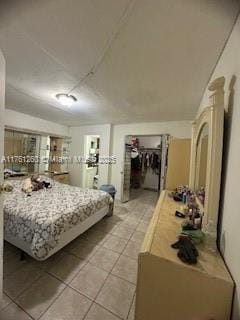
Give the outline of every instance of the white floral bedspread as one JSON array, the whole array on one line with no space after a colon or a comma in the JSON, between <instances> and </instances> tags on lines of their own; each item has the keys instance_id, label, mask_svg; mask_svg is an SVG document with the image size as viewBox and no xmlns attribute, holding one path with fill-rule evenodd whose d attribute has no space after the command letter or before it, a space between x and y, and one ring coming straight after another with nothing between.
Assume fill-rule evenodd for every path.
<instances>
[{"instance_id":1,"label":"white floral bedspread","mask_svg":"<svg viewBox=\"0 0 240 320\"><path fill-rule=\"evenodd\" d=\"M4 224L5 232L21 239L28 243L31 251L34 257L39 260L43 260L58 243L62 233L80 223L100 209L112 202L111 196L107 193L99 190L89 189L84 189L59 183L48 178L42 177L46 181L52 182L52 188L32 192L31 196L27 196L21 189L22 184L22 180L13 180L9 181L14 187L12 192L4 194Z\"/></svg>"}]
</instances>

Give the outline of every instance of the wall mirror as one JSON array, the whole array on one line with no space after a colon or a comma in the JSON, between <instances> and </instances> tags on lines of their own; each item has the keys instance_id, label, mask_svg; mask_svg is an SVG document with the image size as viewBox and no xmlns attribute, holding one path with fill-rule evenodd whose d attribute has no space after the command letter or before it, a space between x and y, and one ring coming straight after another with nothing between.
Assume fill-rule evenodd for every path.
<instances>
[{"instance_id":1,"label":"wall mirror","mask_svg":"<svg viewBox=\"0 0 240 320\"><path fill-rule=\"evenodd\" d=\"M217 229L220 191L221 176L222 154L223 137L224 117L224 88L225 78L221 77L213 81L208 88L211 93L209 99L209 104L194 122L192 128L192 145L191 152L190 175L190 187L196 192L203 187L205 188L205 200L202 209L204 213L203 220L203 231L209 234L216 239L217 237Z\"/></svg>"},{"instance_id":2,"label":"wall mirror","mask_svg":"<svg viewBox=\"0 0 240 320\"><path fill-rule=\"evenodd\" d=\"M4 144L5 157L4 168L4 172L12 176L23 176L35 173L39 173L42 174L48 172L64 172L68 170L68 163L67 159L69 156L69 147L70 141L66 138L54 137L47 135L42 135L31 132L24 132L11 129L5 129ZM66 158L66 161L50 161L59 158ZM24 161L24 157L31 159L33 159Z\"/></svg>"},{"instance_id":3,"label":"wall mirror","mask_svg":"<svg viewBox=\"0 0 240 320\"><path fill-rule=\"evenodd\" d=\"M6 159L4 165L4 169L8 169L10 173L11 172L20 175L26 175L30 173L38 172L39 168L39 164L37 162L31 161L30 162L21 160L21 157L36 157L39 153L40 144L41 136L39 135L27 132L20 132L13 130L9 130L5 129L4 145L5 157Z\"/></svg>"},{"instance_id":4,"label":"wall mirror","mask_svg":"<svg viewBox=\"0 0 240 320\"><path fill-rule=\"evenodd\" d=\"M207 123L205 123L202 128L201 132L199 134L196 147L196 157L197 161L196 162L197 166L196 167L196 171L195 176L196 174L194 189L198 191L202 189L202 188L206 189L206 179L207 169L208 149L209 129L209 127Z\"/></svg>"}]
</instances>

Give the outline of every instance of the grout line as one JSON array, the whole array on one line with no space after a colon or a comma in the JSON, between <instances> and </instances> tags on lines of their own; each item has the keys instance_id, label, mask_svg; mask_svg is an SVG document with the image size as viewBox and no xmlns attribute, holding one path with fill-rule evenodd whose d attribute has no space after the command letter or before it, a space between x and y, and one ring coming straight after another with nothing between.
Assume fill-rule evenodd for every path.
<instances>
[{"instance_id":1,"label":"grout line","mask_svg":"<svg viewBox=\"0 0 240 320\"><path fill-rule=\"evenodd\" d=\"M4 295L5 294L16 303L16 301L21 295L25 293L25 291L29 290L35 283L36 282L44 276L44 274L43 274L39 276L36 280L32 282L30 286L27 287L20 292L16 297L12 298L4 291Z\"/></svg>"},{"instance_id":2,"label":"grout line","mask_svg":"<svg viewBox=\"0 0 240 320\"><path fill-rule=\"evenodd\" d=\"M124 278L118 275L111 273L109 274L121 280L123 280L129 283L130 284L135 286L136 288L136 283L132 282L131 281Z\"/></svg>"},{"instance_id":3,"label":"grout line","mask_svg":"<svg viewBox=\"0 0 240 320\"><path fill-rule=\"evenodd\" d=\"M98 302L97 301L98 295L99 297L100 292L102 289L101 287L101 289L95 299L94 302L95 303L102 307L108 311L109 311L113 314L119 318L123 320L126 320L127 318L126 319L116 314L105 306ZM117 276L113 275L109 273L109 274L102 287L105 285L106 282L110 275L115 277L121 280L123 280L131 284L132 285L133 285L132 283L128 281ZM136 292L136 284L135 287L135 291L134 289L133 299L134 299ZM132 304L132 302L131 302L129 310L127 316L128 317Z\"/></svg>"},{"instance_id":4,"label":"grout line","mask_svg":"<svg viewBox=\"0 0 240 320\"><path fill-rule=\"evenodd\" d=\"M130 308L128 313L127 318L127 320L130 314L131 310L131 309L133 306L134 301L136 294L136 290L133 296Z\"/></svg>"},{"instance_id":5,"label":"grout line","mask_svg":"<svg viewBox=\"0 0 240 320\"><path fill-rule=\"evenodd\" d=\"M72 282L75 277L79 274L81 270L85 267L88 262L87 262L83 264L76 273L73 277L69 282L66 282L56 275L52 273L47 270L45 270L45 274L46 273L51 276L58 280L64 284L68 286L68 283L69 285L71 281Z\"/></svg>"},{"instance_id":6,"label":"grout line","mask_svg":"<svg viewBox=\"0 0 240 320\"><path fill-rule=\"evenodd\" d=\"M94 303L94 301L92 301L88 309L83 317L83 319L81 320L84 320L88 314L90 310Z\"/></svg>"},{"instance_id":7,"label":"grout line","mask_svg":"<svg viewBox=\"0 0 240 320\"><path fill-rule=\"evenodd\" d=\"M22 308L24 307L22 307L15 302L13 303L16 305L25 313L33 320L37 320L33 318L27 311Z\"/></svg>"},{"instance_id":8,"label":"grout line","mask_svg":"<svg viewBox=\"0 0 240 320\"><path fill-rule=\"evenodd\" d=\"M47 308L36 320L40 320L43 316L50 308L56 301L60 296L67 288L67 286L65 286L65 287L56 297L52 302Z\"/></svg>"},{"instance_id":9,"label":"grout line","mask_svg":"<svg viewBox=\"0 0 240 320\"><path fill-rule=\"evenodd\" d=\"M3 293L7 295L11 300L15 301L19 297L26 291L31 288L34 284L36 282L41 278L43 277L43 274L40 274L38 278L36 279L24 289L21 290L23 291L21 291L13 298L11 298L3 289ZM41 272L42 270L40 269L36 269Z\"/></svg>"},{"instance_id":10,"label":"grout line","mask_svg":"<svg viewBox=\"0 0 240 320\"><path fill-rule=\"evenodd\" d=\"M122 254L126 248L127 244L129 243L130 239L129 239L123 249L121 254L120 254L118 259L116 261L108 275L105 280L102 286L101 287L101 288L96 296L95 301L95 303L97 299L100 294L100 293L102 289L106 283L108 278L109 278L110 274L112 276L114 276L122 280L128 281L126 282L133 284L127 280L121 278L115 275L114 275L111 273L114 268L117 264L119 260L122 255ZM135 228L134 231L135 233ZM130 313L130 308L129 311ZM109 250L111 250L110 248ZM135 286L136 288L136 285Z\"/></svg>"},{"instance_id":11,"label":"grout line","mask_svg":"<svg viewBox=\"0 0 240 320\"><path fill-rule=\"evenodd\" d=\"M15 299L14 301L14 303L17 305L26 313L34 320L36 320L41 319L39 318L43 316L43 315L50 307L57 299L66 288L66 285L65 287L56 297L46 310L36 319L31 316L28 312L28 311L23 308ZM42 278L47 274L47 275L50 275L46 272L43 273L47 273L45 274L44 274L37 279L32 285L37 281ZM30 289L31 287L31 286L25 290L21 293L21 295L24 294L24 292ZM62 281L61 284L64 284ZM20 297L20 295L19 296L17 297ZM56 278L55 276L54 278ZM18 298L14 298L16 299Z\"/></svg>"},{"instance_id":12,"label":"grout line","mask_svg":"<svg viewBox=\"0 0 240 320\"><path fill-rule=\"evenodd\" d=\"M100 307L104 309L109 312L116 317L121 320L125 320L128 318L124 319L126 318L123 318L115 313L111 310L106 307L95 301L94 303L98 305Z\"/></svg>"},{"instance_id":13,"label":"grout line","mask_svg":"<svg viewBox=\"0 0 240 320\"><path fill-rule=\"evenodd\" d=\"M89 300L93 302L95 301L95 298L91 297L85 293L84 293L76 288L72 286L71 285L70 283L66 285L68 288L73 290L77 293L83 296Z\"/></svg>"},{"instance_id":14,"label":"grout line","mask_svg":"<svg viewBox=\"0 0 240 320\"><path fill-rule=\"evenodd\" d=\"M7 296L11 301L4 307L0 309L0 311L2 311L12 303L12 302L15 303L14 299L11 298L7 293L3 292L3 294Z\"/></svg>"}]
</instances>

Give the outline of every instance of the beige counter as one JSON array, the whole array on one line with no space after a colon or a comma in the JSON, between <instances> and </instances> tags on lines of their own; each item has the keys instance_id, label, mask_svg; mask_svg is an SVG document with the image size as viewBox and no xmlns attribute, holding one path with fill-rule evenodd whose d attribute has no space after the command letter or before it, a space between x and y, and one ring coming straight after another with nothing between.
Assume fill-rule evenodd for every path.
<instances>
[{"instance_id":1,"label":"beige counter","mask_svg":"<svg viewBox=\"0 0 240 320\"><path fill-rule=\"evenodd\" d=\"M171 248L171 244L175 242L181 229L182 219L175 217L175 211L180 209L180 205L168 197L168 192L164 191L161 195L148 229L139 256L138 278L136 298L136 320L208 320L212 319L217 320L229 320L230 314L233 291L233 282L221 257L219 252L214 252L205 244L198 246L199 256L197 265L189 265L182 262L177 256L177 250Z\"/></svg>"}]
</instances>

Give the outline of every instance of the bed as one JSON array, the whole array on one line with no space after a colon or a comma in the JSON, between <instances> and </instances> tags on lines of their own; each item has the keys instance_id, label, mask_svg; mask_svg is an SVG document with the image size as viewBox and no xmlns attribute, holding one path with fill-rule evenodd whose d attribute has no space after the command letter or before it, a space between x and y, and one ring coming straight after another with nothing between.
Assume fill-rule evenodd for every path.
<instances>
[{"instance_id":1,"label":"bed","mask_svg":"<svg viewBox=\"0 0 240 320\"><path fill-rule=\"evenodd\" d=\"M49 178L44 177L43 179L51 183L52 188L32 192L31 196L27 196L21 189L23 180L13 179L9 181L14 187L12 192L5 193L4 198L4 239L19 248L37 260L45 260L63 247L100 220L109 213L109 207L113 201L110 195L103 191L91 189L84 189L59 183Z\"/></svg>"}]
</instances>

